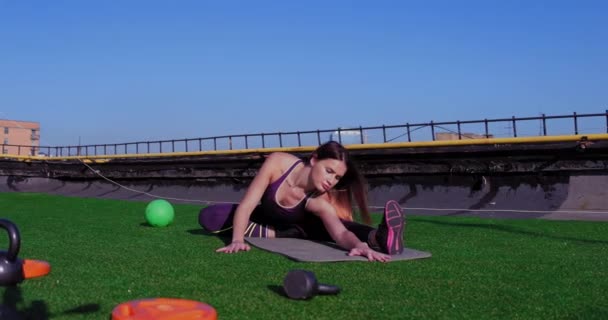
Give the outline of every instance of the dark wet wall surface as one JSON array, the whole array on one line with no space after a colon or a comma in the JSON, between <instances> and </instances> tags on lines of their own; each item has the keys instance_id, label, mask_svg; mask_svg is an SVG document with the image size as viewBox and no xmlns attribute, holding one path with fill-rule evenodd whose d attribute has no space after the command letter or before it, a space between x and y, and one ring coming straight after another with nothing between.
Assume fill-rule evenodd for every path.
<instances>
[{"instance_id":1,"label":"dark wet wall surface","mask_svg":"<svg viewBox=\"0 0 608 320\"><path fill-rule=\"evenodd\" d=\"M602 218L608 216L608 146L601 144L582 150L575 144L564 144L538 147L526 146L496 147L488 146L455 150L366 150L352 153L368 182L370 204L377 212L388 199L395 199L415 214L436 215L482 215L490 217L546 217L589 216ZM118 159L103 163L84 163L78 160L25 162L7 159L0 161L0 192L39 192L84 197L94 197L148 201L157 197L167 198L175 203L188 203L201 206L215 202L238 202L264 159L265 154L247 154L238 156L210 157L172 157L152 159Z\"/></svg>"}]
</instances>

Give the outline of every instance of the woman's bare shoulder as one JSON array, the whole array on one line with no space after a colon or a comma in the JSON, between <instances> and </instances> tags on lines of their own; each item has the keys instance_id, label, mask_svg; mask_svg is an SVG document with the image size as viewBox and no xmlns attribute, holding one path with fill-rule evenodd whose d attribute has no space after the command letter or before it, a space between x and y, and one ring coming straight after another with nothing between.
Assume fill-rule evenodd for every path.
<instances>
[{"instance_id":1,"label":"woman's bare shoulder","mask_svg":"<svg viewBox=\"0 0 608 320\"><path fill-rule=\"evenodd\" d=\"M267 156L263 166L270 172L270 180L274 181L280 177L293 163L299 159L295 156L291 154L283 152L273 152Z\"/></svg>"},{"instance_id":2,"label":"woman's bare shoulder","mask_svg":"<svg viewBox=\"0 0 608 320\"><path fill-rule=\"evenodd\" d=\"M291 154L284 152L274 152L270 154L269 154L266 160L266 161L273 162L277 164L291 165L292 163L296 161L300 159L299 158Z\"/></svg>"}]
</instances>

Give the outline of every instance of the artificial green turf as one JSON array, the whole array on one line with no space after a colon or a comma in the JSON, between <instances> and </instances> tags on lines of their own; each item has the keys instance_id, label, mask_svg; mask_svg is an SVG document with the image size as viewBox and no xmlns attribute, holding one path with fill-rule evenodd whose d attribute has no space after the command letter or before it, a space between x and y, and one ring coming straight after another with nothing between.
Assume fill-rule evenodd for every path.
<instances>
[{"instance_id":1,"label":"artificial green turf","mask_svg":"<svg viewBox=\"0 0 608 320\"><path fill-rule=\"evenodd\" d=\"M18 224L22 239L20 258L47 260L53 266L49 276L27 280L15 287L3 289L3 304L13 306L32 319L108 319L113 308L121 302L150 297L167 297L191 299L205 302L216 308L220 319L400 319L410 318L444 319L608 319L608 222L482 219L478 218L409 216L406 237L408 247L431 252L433 258L384 264L366 262L300 263L254 248L250 252L227 255L213 252L223 244L222 239L204 234L196 222L199 206L175 205L176 217L174 224L164 228L147 227L144 221L145 202L74 198L29 193L0 193L0 217L7 218ZM337 296L320 296L308 301L292 301L281 295L280 287L285 273L294 268L312 270L321 282L339 285L343 291ZM0 247L7 247L7 237L0 235Z\"/></svg>"}]
</instances>

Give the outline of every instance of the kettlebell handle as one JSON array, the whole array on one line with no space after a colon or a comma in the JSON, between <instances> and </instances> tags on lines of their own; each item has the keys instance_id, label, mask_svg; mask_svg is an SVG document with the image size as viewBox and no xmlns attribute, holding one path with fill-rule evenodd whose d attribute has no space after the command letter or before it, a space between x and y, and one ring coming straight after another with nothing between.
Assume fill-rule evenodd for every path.
<instances>
[{"instance_id":1,"label":"kettlebell handle","mask_svg":"<svg viewBox=\"0 0 608 320\"><path fill-rule=\"evenodd\" d=\"M7 253L6 259L11 262L15 262L20 249L20 234L18 229L16 225L12 222L6 219L0 219L0 227L8 232L9 242L9 247Z\"/></svg>"}]
</instances>

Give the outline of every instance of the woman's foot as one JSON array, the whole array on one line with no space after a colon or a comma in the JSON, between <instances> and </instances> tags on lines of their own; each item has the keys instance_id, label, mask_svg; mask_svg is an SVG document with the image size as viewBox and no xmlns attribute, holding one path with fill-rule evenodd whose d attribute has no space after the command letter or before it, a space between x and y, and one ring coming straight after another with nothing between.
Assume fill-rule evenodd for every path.
<instances>
[{"instance_id":1,"label":"woman's foot","mask_svg":"<svg viewBox=\"0 0 608 320\"><path fill-rule=\"evenodd\" d=\"M402 253L404 249L403 238L403 233L405 226L405 217L402 209L397 202L393 200L389 200L385 205L383 219L378 228L375 235L376 240L382 252L393 255Z\"/></svg>"}]
</instances>

